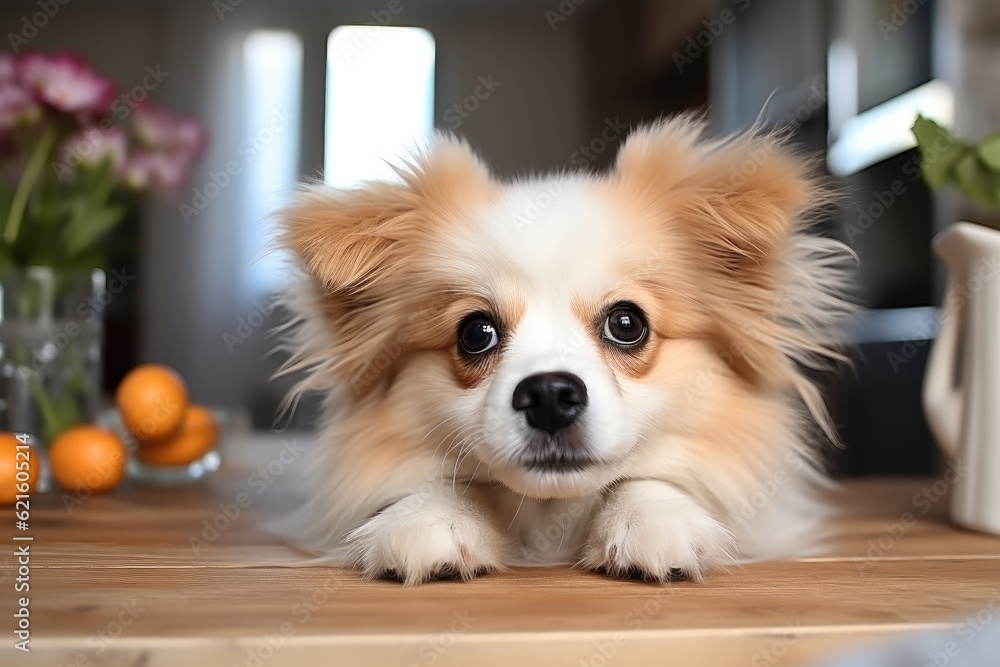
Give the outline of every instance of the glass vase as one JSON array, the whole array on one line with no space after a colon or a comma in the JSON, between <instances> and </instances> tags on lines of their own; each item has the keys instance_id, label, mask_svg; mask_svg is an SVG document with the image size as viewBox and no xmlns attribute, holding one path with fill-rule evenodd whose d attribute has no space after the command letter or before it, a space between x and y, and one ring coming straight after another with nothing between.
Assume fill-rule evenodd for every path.
<instances>
[{"instance_id":1,"label":"glass vase","mask_svg":"<svg viewBox=\"0 0 1000 667\"><path fill-rule=\"evenodd\" d=\"M66 270L41 266L0 271L0 430L33 434L45 445L67 427L96 419L100 408L103 335L103 311L111 296L105 286L105 273L100 269Z\"/></svg>"}]
</instances>

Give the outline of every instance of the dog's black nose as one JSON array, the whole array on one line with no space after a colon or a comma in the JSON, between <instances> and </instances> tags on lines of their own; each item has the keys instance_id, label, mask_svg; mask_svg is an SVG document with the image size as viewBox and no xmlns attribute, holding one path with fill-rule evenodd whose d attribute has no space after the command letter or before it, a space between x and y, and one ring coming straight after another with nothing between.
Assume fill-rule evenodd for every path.
<instances>
[{"instance_id":1,"label":"dog's black nose","mask_svg":"<svg viewBox=\"0 0 1000 667\"><path fill-rule=\"evenodd\" d=\"M512 404L514 409L524 412L529 425L554 435L558 430L571 424L583 411L587 404L587 389L582 380L575 375L565 372L550 372L532 375L522 380L514 390Z\"/></svg>"}]
</instances>

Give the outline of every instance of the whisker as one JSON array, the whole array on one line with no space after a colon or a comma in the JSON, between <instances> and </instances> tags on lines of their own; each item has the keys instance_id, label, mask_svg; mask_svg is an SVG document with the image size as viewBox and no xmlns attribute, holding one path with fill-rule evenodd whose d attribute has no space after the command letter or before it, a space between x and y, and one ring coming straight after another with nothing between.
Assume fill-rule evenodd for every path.
<instances>
[{"instance_id":1,"label":"whisker","mask_svg":"<svg viewBox=\"0 0 1000 667\"><path fill-rule=\"evenodd\" d=\"M520 510L526 498L526 494L521 494L522 498L509 525L508 526L507 531L509 531L513 525Z\"/></svg>"},{"instance_id":2,"label":"whisker","mask_svg":"<svg viewBox=\"0 0 1000 667\"><path fill-rule=\"evenodd\" d=\"M554 556L557 556L559 553L563 544L565 537L565 529L561 515L559 522L561 535L560 540L555 553Z\"/></svg>"},{"instance_id":3,"label":"whisker","mask_svg":"<svg viewBox=\"0 0 1000 667\"><path fill-rule=\"evenodd\" d=\"M445 465L448 460L449 454L461 445L460 435L463 427L459 426L449 432L448 437L450 437L449 444L442 456L439 466L439 474L443 480L445 473ZM435 449L435 453L440 448L440 444L439 447ZM442 444L444 443L445 439L442 439Z\"/></svg>"},{"instance_id":4,"label":"whisker","mask_svg":"<svg viewBox=\"0 0 1000 667\"><path fill-rule=\"evenodd\" d=\"M467 493L472 483L475 479L475 477L478 472L479 468L482 465L483 461L480 457L480 459L470 478L468 483L462 493L463 497Z\"/></svg>"}]
</instances>

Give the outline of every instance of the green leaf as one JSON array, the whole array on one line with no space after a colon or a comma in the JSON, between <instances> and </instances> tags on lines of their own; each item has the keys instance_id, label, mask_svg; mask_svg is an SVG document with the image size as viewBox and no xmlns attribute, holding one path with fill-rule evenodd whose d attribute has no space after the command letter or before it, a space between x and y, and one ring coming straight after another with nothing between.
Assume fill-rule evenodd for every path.
<instances>
[{"instance_id":1,"label":"green leaf","mask_svg":"<svg viewBox=\"0 0 1000 667\"><path fill-rule=\"evenodd\" d=\"M67 254L73 256L88 249L98 238L118 224L124 217L127 211L124 206L111 206L111 207L81 212L79 218L73 221L66 232L65 241Z\"/></svg>"},{"instance_id":2,"label":"green leaf","mask_svg":"<svg viewBox=\"0 0 1000 667\"><path fill-rule=\"evenodd\" d=\"M977 151L981 160L993 170L1000 171L1000 131L984 139L978 146Z\"/></svg>"},{"instance_id":3,"label":"green leaf","mask_svg":"<svg viewBox=\"0 0 1000 667\"><path fill-rule=\"evenodd\" d=\"M33 212L32 219L35 223L48 228L54 227L61 223L65 223L67 218L71 215L73 207L74 201L72 197L67 195L60 195L45 199L40 199L39 204Z\"/></svg>"},{"instance_id":4,"label":"green leaf","mask_svg":"<svg viewBox=\"0 0 1000 667\"><path fill-rule=\"evenodd\" d=\"M10 207L13 201L14 194L14 190L9 183L0 176L0 219L6 219L9 213Z\"/></svg>"},{"instance_id":5,"label":"green leaf","mask_svg":"<svg viewBox=\"0 0 1000 667\"><path fill-rule=\"evenodd\" d=\"M37 143L26 166L19 182L9 209L3 233L3 239L5 243L12 245L16 242L30 194L44 167L45 162L56 141L57 136L54 128L48 127Z\"/></svg>"},{"instance_id":6,"label":"green leaf","mask_svg":"<svg viewBox=\"0 0 1000 667\"><path fill-rule=\"evenodd\" d=\"M4 270L11 268L15 265L15 261L10 251L9 247L4 244L0 244L0 269Z\"/></svg>"},{"instance_id":7,"label":"green leaf","mask_svg":"<svg viewBox=\"0 0 1000 667\"><path fill-rule=\"evenodd\" d=\"M102 204L107 201L111 194L116 183L116 177L114 171L111 156L106 156L95 170L95 176L93 196L93 200Z\"/></svg>"},{"instance_id":8,"label":"green leaf","mask_svg":"<svg viewBox=\"0 0 1000 667\"><path fill-rule=\"evenodd\" d=\"M924 178L932 189L937 190L948 181L953 168L971 149L969 146L957 140L944 128L937 123L922 116L918 116L912 128L921 154L921 165Z\"/></svg>"},{"instance_id":9,"label":"green leaf","mask_svg":"<svg viewBox=\"0 0 1000 667\"><path fill-rule=\"evenodd\" d=\"M991 208L1000 206L1000 173L993 170L974 153L968 153L955 165L955 184L961 192L978 203Z\"/></svg>"}]
</instances>

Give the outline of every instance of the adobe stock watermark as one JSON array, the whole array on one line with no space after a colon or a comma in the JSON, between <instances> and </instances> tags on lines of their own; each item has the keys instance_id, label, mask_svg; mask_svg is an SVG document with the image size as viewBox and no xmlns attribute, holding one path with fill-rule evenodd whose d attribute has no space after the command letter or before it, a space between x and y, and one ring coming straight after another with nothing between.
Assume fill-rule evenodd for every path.
<instances>
[{"instance_id":1,"label":"adobe stock watermark","mask_svg":"<svg viewBox=\"0 0 1000 667\"><path fill-rule=\"evenodd\" d=\"M633 635L642 629L661 612L663 604L662 596L671 589L667 587L655 587L656 596L636 606L622 617L622 623L627 630L614 632L606 640L594 642L594 649L588 659L580 659L578 663L579 667L606 667L617 657L620 650L627 645Z\"/></svg>"},{"instance_id":2,"label":"adobe stock watermark","mask_svg":"<svg viewBox=\"0 0 1000 667\"><path fill-rule=\"evenodd\" d=\"M224 21L228 14L233 13L238 7L242 5L243 0L212 0L212 7L216 14L218 19L220 22Z\"/></svg>"},{"instance_id":3,"label":"adobe stock watermark","mask_svg":"<svg viewBox=\"0 0 1000 667\"><path fill-rule=\"evenodd\" d=\"M120 602L118 612L105 626L88 636L85 642L89 650L79 652L66 667L90 667L96 664L105 664L103 659L95 662L93 658L101 656L114 644L139 617L147 608L140 606L136 598L132 596L129 600Z\"/></svg>"},{"instance_id":4,"label":"adobe stock watermark","mask_svg":"<svg viewBox=\"0 0 1000 667\"><path fill-rule=\"evenodd\" d=\"M222 339L230 354L233 354L238 346L246 342L268 319L277 307L282 304L284 299L282 294L273 294L261 300L255 298L252 303L253 307L249 312L238 317L233 332L227 331L223 332Z\"/></svg>"},{"instance_id":5,"label":"adobe stock watermark","mask_svg":"<svg viewBox=\"0 0 1000 667\"><path fill-rule=\"evenodd\" d=\"M785 466L778 469L769 477L757 483L748 496L743 499L738 508L727 517L727 523L733 528L745 526L777 496L781 489L789 483L795 474L803 471L807 465L802 457L793 452L787 452L784 457ZM790 469L793 474L789 474Z\"/></svg>"},{"instance_id":6,"label":"adobe stock watermark","mask_svg":"<svg viewBox=\"0 0 1000 667\"><path fill-rule=\"evenodd\" d=\"M422 326L440 314L440 309L435 306L428 306L410 314L397 335L392 340L385 344L379 353L365 362L357 372L352 375L350 383L355 393L361 393L381 376L402 354L405 347L410 341L412 328Z\"/></svg>"},{"instance_id":7,"label":"adobe stock watermark","mask_svg":"<svg viewBox=\"0 0 1000 667\"><path fill-rule=\"evenodd\" d=\"M50 163L53 171L60 182L72 175L73 170L87 162L88 158L108 148L105 144L116 127L115 119L119 122L125 121L135 110L170 74L158 65L145 67L146 73L138 84L116 97L110 107L110 115L103 118L93 127L85 128L78 134L76 140L64 147L62 160Z\"/></svg>"},{"instance_id":8,"label":"adobe stock watermark","mask_svg":"<svg viewBox=\"0 0 1000 667\"><path fill-rule=\"evenodd\" d=\"M399 14L404 11L404 5L402 0L389 0L384 9L378 10L371 10L369 13L373 20L362 26L353 26L351 43L339 42L340 54L348 64L366 48L370 45L371 41L379 35L382 29L391 25ZM407 4L413 0L406 0Z\"/></svg>"},{"instance_id":9,"label":"adobe stock watermark","mask_svg":"<svg viewBox=\"0 0 1000 667\"><path fill-rule=\"evenodd\" d=\"M529 537L521 541L519 548L521 557L525 563L538 564L549 564L559 557L559 552L566 541L571 528L578 527L582 518L590 512L593 503L586 500L575 500L560 510L555 511L550 514L544 527L537 527Z\"/></svg>"},{"instance_id":10,"label":"adobe stock watermark","mask_svg":"<svg viewBox=\"0 0 1000 667\"><path fill-rule=\"evenodd\" d=\"M295 636L298 631L298 626L303 626L309 622L314 613L318 612L328 601L331 594L337 592L340 588L336 578L326 578L322 588L313 588L291 607L290 611L294 621L287 618L278 624L275 632L261 634L258 642L246 648L246 656L240 663L234 663L233 667L263 667L280 649L284 647L289 638Z\"/></svg>"},{"instance_id":11,"label":"adobe stock watermark","mask_svg":"<svg viewBox=\"0 0 1000 667\"><path fill-rule=\"evenodd\" d=\"M482 103L489 99L502 84L502 82L494 80L494 76L491 72L485 77L481 75L477 78L478 84L470 95L455 103L444 112L443 118L452 130L459 130L464 120L468 119L475 111L479 109Z\"/></svg>"},{"instance_id":12,"label":"adobe stock watermark","mask_svg":"<svg viewBox=\"0 0 1000 667\"><path fill-rule=\"evenodd\" d=\"M769 667L782 664L783 659L787 656L789 649L801 640L803 632L800 624L797 620L794 624L790 623L786 624L786 629L767 647L757 652L750 660L750 667Z\"/></svg>"},{"instance_id":13,"label":"adobe stock watermark","mask_svg":"<svg viewBox=\"0 0 1000 667\"><path fill-rule=\"evenodd\" d=\"M872 562L884 556L896 546L900 540L904 538L907 532L917 524L921 516L926 516L942 499L946 498L951 487L960 480L971 470L971 466L966 465L960 458L950 462L944 474L932 483L925 486L911 498L911 504L915 511L907 511L900 515L899 519L891 523L884 523L882 532L877 538L868 540L865 557L856 560L856 568L863 574Z\"/></svg>"},{"instance_id":14,"label":"adobe stock watermark","mask_svg":"<svg viewBox=\"0 0 1000 667\"><path fill-rule=\"evenodd\" d=\"M248 476L246 480L247 491L241 491L234 496L231 501L218 504L218 510L212 517L203 519L201 533L189 535L188 542L193 554L198 556L207 549L227 530L234 524L253 503L255 498L264 492L296 462L306 448L293 439L283 441L280 453Z\"/></svg>"},{"instance_id":15,"label":"adobe stock watermark","mask_svg":"<svg viewBox=\"0 0 1000 667\"><path fill-rule=\"evenodd\" d=\"M93 494L95 488L103 488L109 478L119 475L122 467L126 463L127 455L117 449L109 459L103 460L94 465L93 469L84 477L77 476L73 481L74 487L72 494L67 491L63 491L60 498L66 512L72 515L76 508L81 507Z\"/></svg>"},{"instance_id":16,"label":"adobe stock watermark","mask_svg":"<svg viewBox=\"0 0 1000 667\"><path fill-rule=\"evenodd\" d=\"M230 354L234 353L237 347L251 338L268 320L277 308L285 305L289 294L295 292L305 278L305 274L295 269L284 272L281 282L283 287L262 299L254 299L251 304L252 308L245 314L238 317L233 331L227 330L223 332L222 339Z\"/></svg>"},{"instance_id":17,"label":"adobe stock watermark","mask_svg":"<svg viewBox=\"0 0 1000 667\"><path fill-rule=\"evenodd\" d=\"M704 20L701 24L705 27L696 34L688 36L683 51L674 51L672 58L679 73L683 73L684 69L692 64L710 48L717 38L721 36L727 26L735 22L738 13L731 8L727 7L722 9L716 17ZM751 5L751 0L731 0L736 9L741 12L747 9Z\"/></svg>"},{"instance_id":18,"label":"adobe stock watermark","mask_svg":"<svg viewBox=\"0 0 1000 667\"><path fill-rule=\"evenodd\" d=\"M716 186L720 188L724 187L735 188L739 187L745 184L750 178L754 177L770 157L770 153L763 147L759 147L747 154L747 159L731 166L728 178L717 181Z\"/></svg>"},{"instance_id":19,"label":"adobe stock watermark","mask_svg":"<svg viewBox=\"0 0 1000 667\"><path fill-rule=\"evenodd\" d=\"M248 136L238 145L236 155L226 162L223 168L216 171L210 170L208 179L201 186L192 188L190 199L178 205L178 210L187 225L201 215L220 194L230 186L236 178L242 174L244 168L258 158L265 149L281 135L295 117L286 110L275 110L266 124L255 133Z\"/></svg>"},{"instance_id":20,"label":"adobe stock watermark","mask_svg":"<svg viewBox=\"0 0 1000 667\"><path fill-rule=\"evenodd\" d=\"M339 580L334 577L328 577L321 588L312 588L305 594L290 608L291 618L287 618L278 623L275 631L261 634L257 642L246 649L245 658L239 662L233 663L233 667L263 667L287 643L288 639L296 635L300 626L306 625L311 619L329 600L331 595L340 590Z\"/></svg>"},{"instance_id":21,"label":"adobe stock watermark","mask_svg":"<svg viewBox=\"0 0 1000 667\"><path fill-rule=\"evenodd\" d=\"M891 10L888 20L880 18L875 22L884 41L888 41L892 35L902 29L909 20L926 4L927 0L904 0L900 3L895 3L891 6Z\"/></svg>"},{"instance_id":22,"label":"adobe stock watermark","mask_svg":"<svg viewBox=\"0 0 1000 667\"><path fill-rule=\"evenodd\" d=\"M911 185L922 179L921 163L932 164L953 147L955 140L938 135L929 148L920 155L915 155L903 163L901 170L906 179L900 178L894 179L886 190L876 190L874 200L860 210L856 222L845 224L843 230L848 244L853 245L856 239L864 235L908 190Z\"/></svg>"},{"instance_id":23,"label":"adobe stock watermark","mask_svg":"<svg viewBox=\"0 0 1000 667\"><path fill-rule=\"evenodd\" d=\"M451 494L460 482L473 483L475 472L469 479L457 477L464 452L472 452L477 441L504 425L505 420L491 408L486 408L483 412L482 422L461 428L462 440L457 442L456 430L445 436L440 436L439 447L448 445L439 467L426 470L422 476L424 480L418 483L415 479L408 494L386 507L400 508L407 512L419 512L424 508L428 500L438 497L443 493ZM444 464L453 463L452 479L450 484L446 481L447 475ZM451 454L457 447L460 452L456 455ZM428 435L437 430L436 426ZM438 427L445 423L441 422Z\"/></svg>"},{"instance_id":24,"label":"adobe stock watermark","mask_svg":"<svg viewBox=\"0 0 1000 667\"><path fill-rule=\"evenodd\" d=\"M554 31L563 23L565 23L586 0L561 0L555 9L548 9L543 13L551 30Z\"/></svg>"},{"instance_id":25,"label":"adobe stock watermark","mask_svg":"<svg viewBox=\"0 0 1000 667\"><path fill-rule=\"evenodd\" d=\"M450 649L461 635L468 631L477 620L466 611L461 612L455 611L452 615L452 620L447 630L443 631L420 646L417 652L420 662L410 662L409 667L429 666L435 664L442 655Z\"/></svg>"},{"instance_id":26,"label":"adobe stock watermark","mask_svg":"<svg viewBox=\"0 0 1000 667\"><path fill-rule=\"evenodd\" d=\"M954 658L958 657L966 647L970 645L988 628L992 625L1000 622L1000 591L994 591L992 596L985 606L964 618L953 631L957 639L947 641L937 650L931 650L926 653L928 660L922 667L948 667ZM984 657L984 653L978 653L979 657ZM963 664L973 664L963 660Z\"/></svg>"},{"instance_id":27,"label":"adobe stock watermark","mask_svg":"<svg viewBox=\"0 0 1000 667\"><path fill-rule=\"evenodd\" d=\"M780 125L794 130L799 128L819 111L823 108L826 103L828 96L828 92L823 82L819 81L814 81L810 86L808 95L805 101L794 110L785 115L781 121Z\"/></svg>"},{"instance_id":28,"label":"adobe stock watermark","mask_svg":"<svg viewBox=\"0 0 1000 667\"><path fill-rule=\"evenodd\" d=\"M43 29L57 16L62 6L69 4L70 0L38 0L36 5L40 10L30 15L24 15L21 19L20 30L16 32L10 31L7 36L12 51L16 54L34 38Z\"/></svg>"},{"instance_id":29,"label":"adobe stock watermark","mask_svg":"<svg viewBox=\"0 0 1000 667\"><path fill-rule=\"evenodd\" d=\"M559 331L559 336L555 346L555 351L559 359L564 361L571 355L576 354L592 344L591 339L583 331L576 329ZM641 280L661 269L666 256L665 250L658 246L651 246L644 262L632 275L637 280Z\"/></svg>"},{"instance_id":30,"label":"adobe stock watermark","mask_svg":"<svg viewBox=\"0 0 1000 667\"><path fill-rule=\"evenodd\" d=\"M768 341L773 337L774 318L776 314L790 311L792 304L788 288L776 295L768 312L756 314L741 324L739 331L745 338L733 340L727 348L715 353L707 366L699 369L693 382L685 385L683 394L690 405L704 398L719 379L729 376L736 361L747 357L747 344L744 340L756 342Z\"/></svg>"},{"instance_id":31,"label":"adobe stock watermark","mask_svg":"<svg viewBox=\"0 0 1000 667\"><path fill-rule=\"evenodd\" d=\"M615 146L628 130L630 125L621 122L619 115L613 118L605 117L601 131L587 143L579 146L569 157L570 164L579 167L587 167L610 147ZM530 225L534 224L543 211L553 204L573 180L572 176L561 175L544 183L543 190L528 198L521 213L514 216L515 229L520 232Z\"/></svg>"},{"instance_id":32,"label":"adobe stock watermark","mask_svg":"<svg viewBox=\"0 0 1000 667\"><path fill-rule=\"evenodd\" d=\"M137 276L130 274L125 267L109 271L105 289L95 295L88 297L78 304L74 312L76 319L69 319L61 330L48 333L39 346L32 349L29 366L36 371L41 371L69 346L72 341L86 331L85 325L93 323L108 307L116 295L121 294Z\"/></svg>"},{"instance_id":33,"label":"adobe stock watermark","mask_svg":"<svg viewBox=\"0 0 1000 667\"><path fill-rule=\"evenodd\" d=\"M887 352L886 359L894 373L899 373L899 369L914 359L922 348L927 346L935 337L940 328L956 314L961 312L968 301L988 283L996 279L1000 271L1000 260L995 254L987 258L983 258L974 272L963 283L957 284L945 295L944 302L939 310L937 319L931 318L924 320L915 332L903 342L898 351Z\"/></svg>"},{"instance_id":34,"label":"adobe stock watermark","mask_svg":"<svg viewBox=\"0 0 1000 667\"><path fill-rule=\"evenodd\" d=\"M786 130L793 131L799 129L811 118L825 106L828 97L826 89L822 82L814 81L809 88L809 94L804 102L775 121L775 126ZM758 146L739 163L731 166L728 178L717 181L717 187L737 188L748 182L750 178L754 177L770 158L771 152L762 146Z\"/></svg>"},{"instance_id":35,"label":"adobe stock watermark","mask_svg":"<svg viewBox=\"0 0 1000 667\"><path fill-rule=\"evenodd\" d=\"M602 131L586 144L582 145L570 155L569 163L576 166L586 167L592 163L611 146L616 145L620 139L629 129L629 124L620 122L620 115L613 118L605 117Z\"/></svg>"},{"instance_id":36,"label":"adobe stock watermark","mask_svg":"<svg viewBox=\"0 0 1000 667\"><path fill-rule=\"evenodd\" d=\"M562 193L569 181L558 177L544 183L542 191L526 198L524 207L520 213L514 215L513 219L516 231L520 232L535 222L542 213L551 206Z\"/></svg>"}]
</instances>

